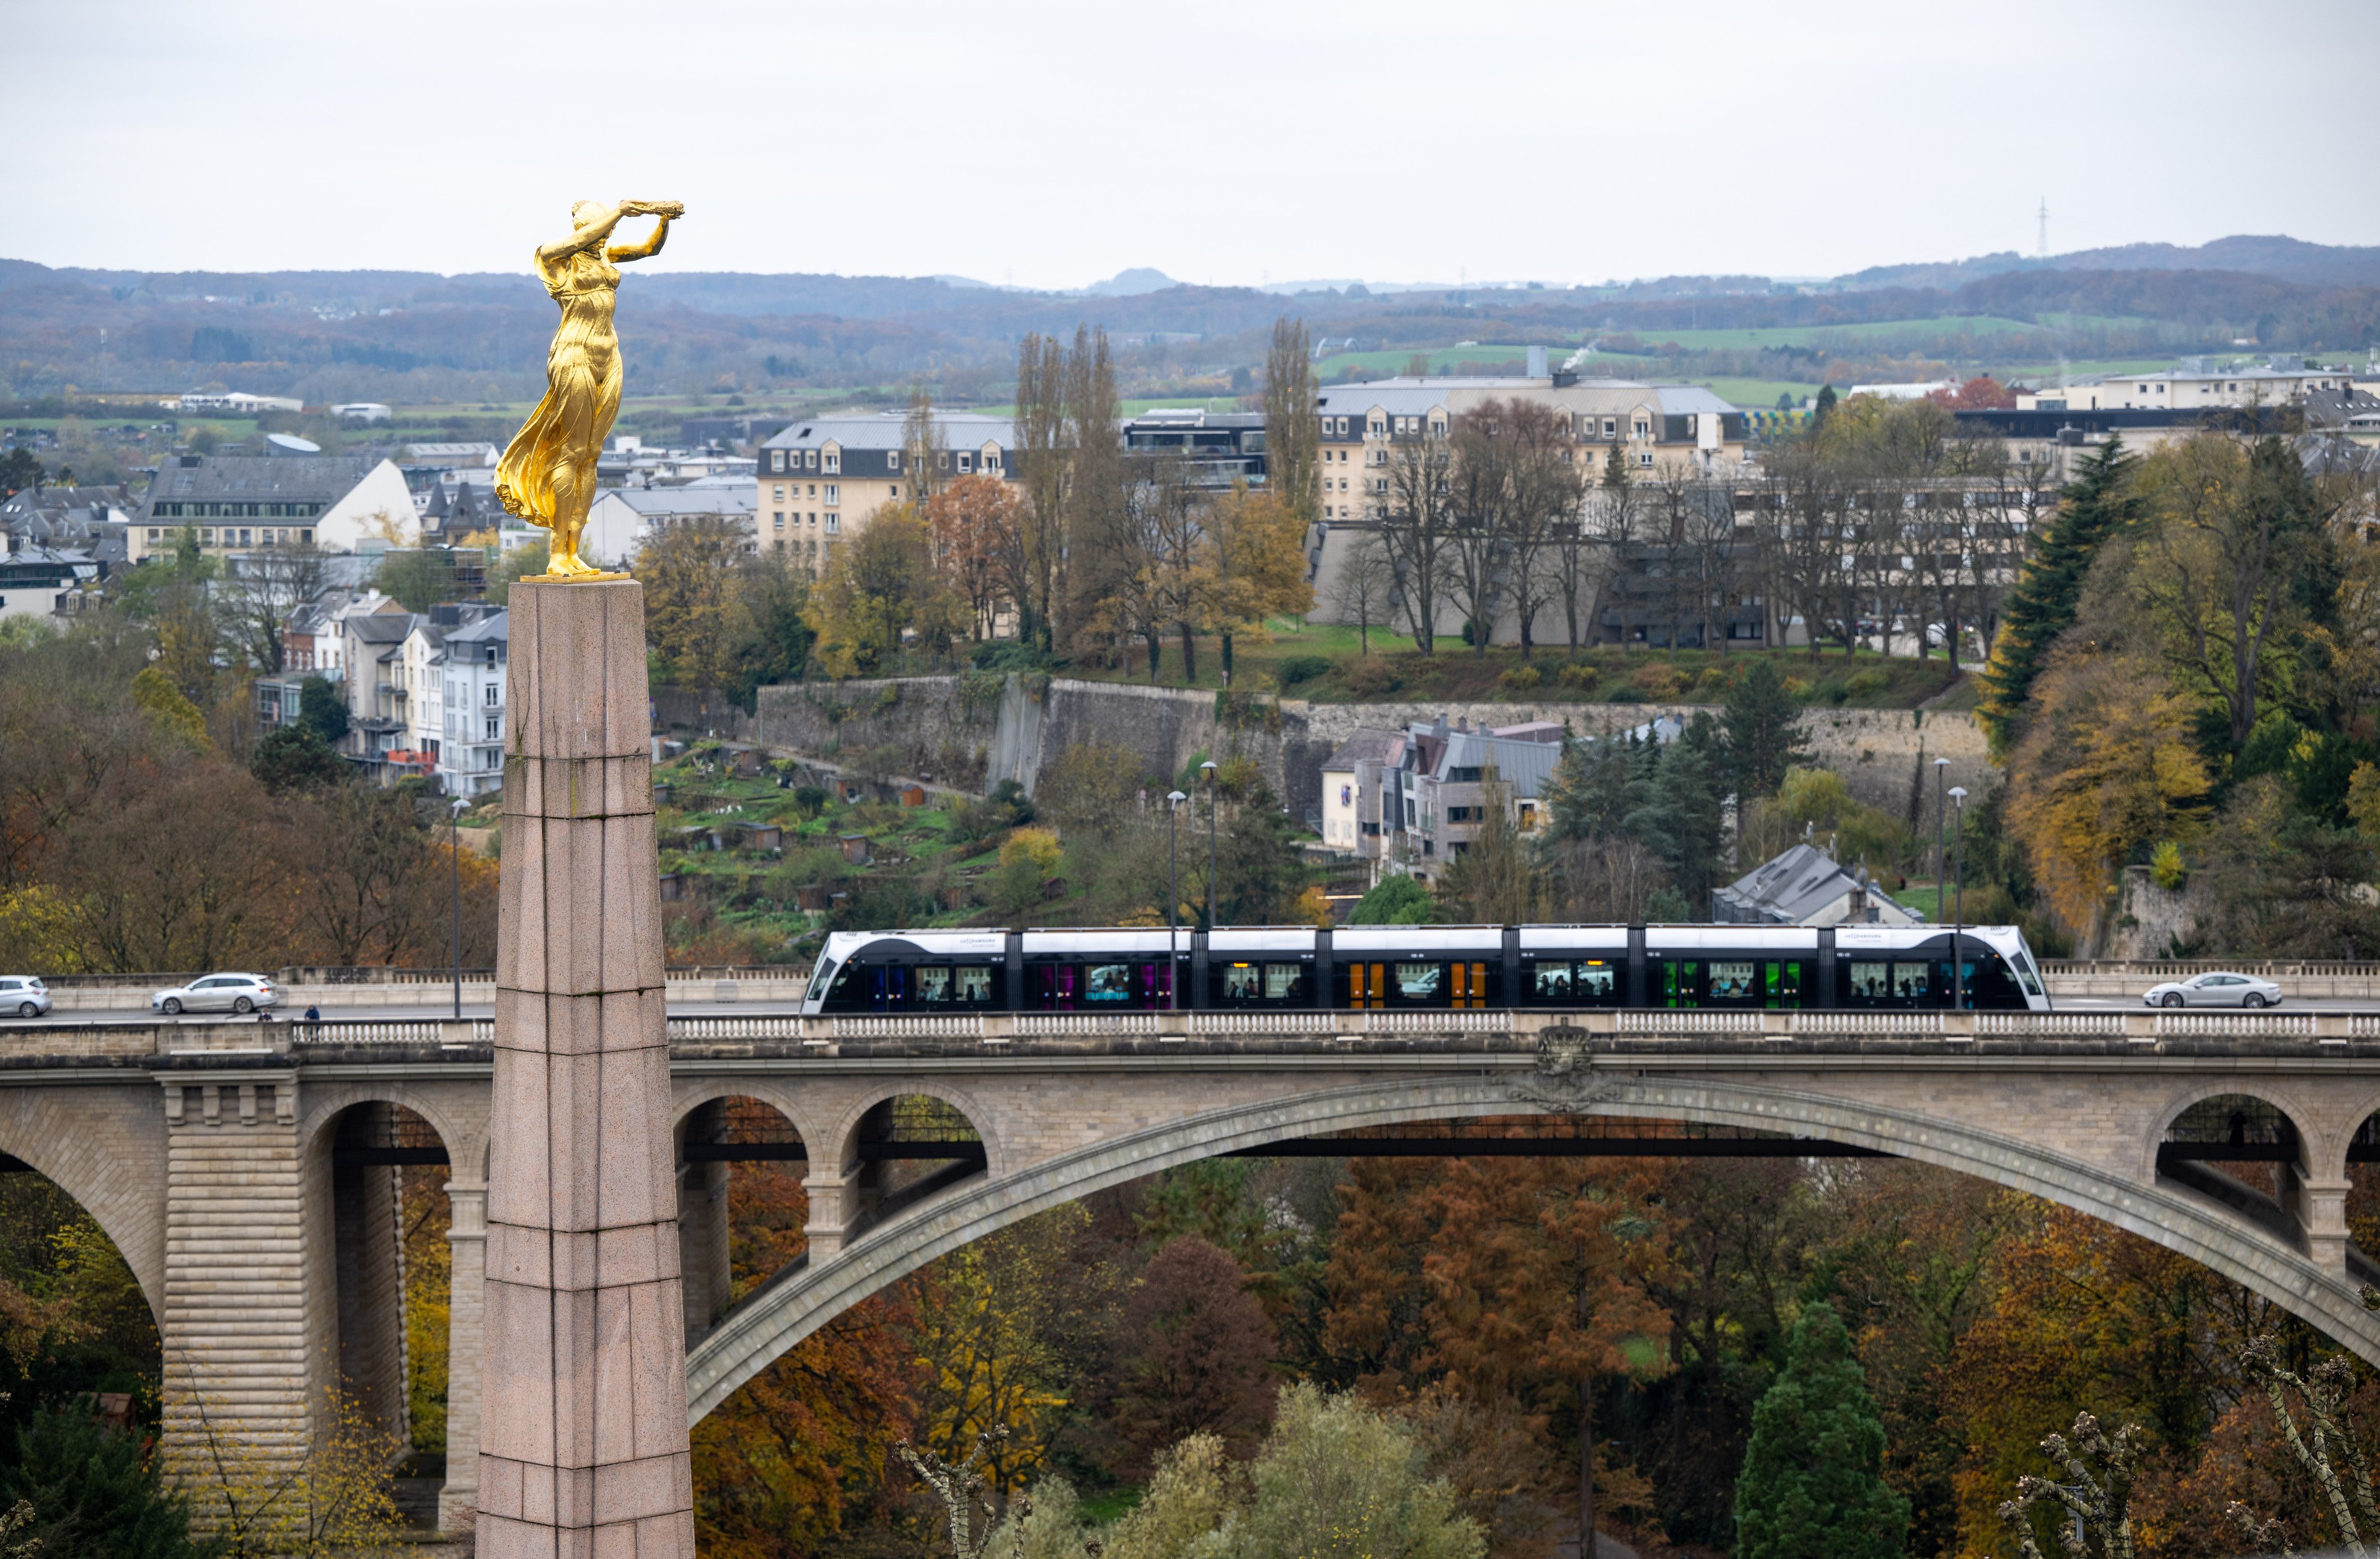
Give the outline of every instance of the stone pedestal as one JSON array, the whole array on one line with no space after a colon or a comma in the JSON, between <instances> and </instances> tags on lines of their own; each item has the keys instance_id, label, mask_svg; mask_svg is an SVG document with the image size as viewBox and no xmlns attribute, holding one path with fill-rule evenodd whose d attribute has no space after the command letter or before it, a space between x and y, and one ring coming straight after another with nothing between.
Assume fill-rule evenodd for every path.
<instances>
[{"instance_id":1,"label":"stone pedestal","mask_svg":"<svg viewBox=\"0 0 2380 1559\"><path fill-rule=\"evenodd\" d=\"M694 1559L678 1248L641 585L620 582L515 585L512 596L491 1163L489 1175L478 1536L480 1559Z\"/></svg>"}]
</instances>

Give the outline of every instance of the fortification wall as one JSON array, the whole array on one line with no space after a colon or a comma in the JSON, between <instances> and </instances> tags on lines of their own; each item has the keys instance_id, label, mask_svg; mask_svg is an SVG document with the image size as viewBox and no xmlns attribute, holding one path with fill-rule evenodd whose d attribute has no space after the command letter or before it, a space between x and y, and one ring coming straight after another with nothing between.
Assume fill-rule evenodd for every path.
<instances>
[{"instance_id":1,"label":"fortification wall","mask_svg":"<svg viewBox=\"0 0 2380 1559\"><path fill-rule=\"evenodd\" d=\"M1070 747L1092 742L1128 749L1150 780L1167 780L1201 756L1243 755L1254 761L1294 816L1319 806L1321 764L1359 727L1393 728L1440 718L1490 727L1541 721L1563 724L1581 736L1629 729L1665 715L1686 718L1708 707L1683 704L1318 702L1073 679L979 674L781 686L760 688L757 713L734 738L880 773L918 775L984 789L1010 777L1033 789L1043 768ZM1822 709L1806 712L1801 722L1815 762L1841 773L1856 798L1922 825L1932 817L1936 758L1949 760L1944 781L1981 797L2000 781L1972 716L1962 713Z\"/></svg>"}]
</instances>

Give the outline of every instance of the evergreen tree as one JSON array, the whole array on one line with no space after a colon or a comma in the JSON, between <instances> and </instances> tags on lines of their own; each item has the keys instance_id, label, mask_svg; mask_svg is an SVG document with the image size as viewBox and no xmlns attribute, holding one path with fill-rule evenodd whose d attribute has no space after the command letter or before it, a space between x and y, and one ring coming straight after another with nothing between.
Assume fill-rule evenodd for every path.
<instances>
[{"instance_id":1,"label":"evergreen tree","mask_svg":"<svg viewBox=\"0 0 2380 1559\"><path fill-rule=\"evenodd\" d=\"M2061 493L2058 511L2034 540L2032 550L2003 611L2002 623L1982 676L1983 690L1977 715L1997 759L2014 744L2026 699L2054 641L2072 621L2085 579L2103 542L2131 522L2137 507L2129 486L2133 459L2123 452L2120 437L2111 437L2107 445L2082 461L2080 469Z\"/></svg>"},{"instance_id":2,"label":"evergreen tree","mask_svg":"<svg viewBox=\"0 0 2380 1559\"><path fill-rule=\"evenodd\" d=\"M1823 426L1837 406L1838 398L1830 383L1822 385L1815 400L1812 422L1814 431Z\"/></svg>"},{"instance_id":3,"label":"evergreen tree","mask_svg":"<svg viewBox=\"0 0 2380 1559\"><path fill-rule=\"evenodd\" d=\"M140 1438L128 1431L110 1431L100 1423L88 1398L47 1407L18 1431L14 1464L0 1468L0 1508L28 1500L35 1510L42 1559L194 1559L204 1551L190 1539L187 1499L164 1488L154 1463L144 1463Z\"/></svg>"},{"instance_id":4,"label":"evergreen tree","mask_svg":"<svg viewBox=\"0 0 2380 1559\"><path fill-rule=\"evenodd\" d=\"M350 727L349 713L337 687L323 676L312 676L303 679L301 685L299 720L313 730L325 743L334 745L347 734Z\"/></svg>"},{"instance_id":5,"label":"evergreen tree","mask_svg":"<svg viewBox=\"0 0 2380 1559\"><path fill-rule=\"evenodd\" d=\"M1797 727L1799 711L1772 659L1761 655L1730 685L1723 713L1728 773L1740 810L1755 799L1773 794L1782 783L1787 770L1807 759L1807 746Z\"/></svg>"},{"instance_id":6,"label":"evergreen tree","mask_svg":"<svg viewBox=\"0 0 2380 1559\"><path fill-rule=\"evenodd\" d=\"M1719 725L1708 713L1697 712L1679 739L1658 751L1658 765L1652 790L1654 804L1630 832L1662 853L1691 920L1706 919L1710 890L1716 885L1722 862L1722 809L1728 786L1725 773L1727 756Z\"/></svg>"},{"instance_id":7,"label":"evergreen tree","mask_svg":"<svg viewBox=\"0 0 2380 1559\"><path fill-rule=\"evenodd\" d=\"M312 726L302 720L273 729L261 737L251 752L249 767L256 778L275 794L305 786L335 783L347 777L347 765Z\"/></svg>"},{"instance_id":8,"label":"evergreen tree","mask_svg":"<svg viewBox=\"0 0 2380 1559\"><path fill-rule=\"evenodd\" d=\"M1885 1485L1881 1470L1886 1431L1847 1333L1831 1307L1822 1301L1803 1311L1789 1340L1786 1368L1758 1404L1736 1490L1737 1559L1900 1559L1905 1550L1911 1506L1906 1497Z\"/></svg>"}]
</instances>

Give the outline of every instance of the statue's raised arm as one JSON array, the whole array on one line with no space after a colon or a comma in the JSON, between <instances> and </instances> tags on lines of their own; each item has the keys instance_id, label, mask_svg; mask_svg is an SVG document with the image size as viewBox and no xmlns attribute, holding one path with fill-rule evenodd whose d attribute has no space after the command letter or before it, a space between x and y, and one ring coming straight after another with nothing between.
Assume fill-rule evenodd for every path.
<instances>
[{"instance_id":1,"label":"statue's raised arm","mask_svg":"<svg viewBox=\"0 0 2380 1559\"><path fill-rule=\"evenodd\" d=\"M547 579L617 578L578 556L579 539L596 493L597 460L617 414L623 374L613 319L619 274L614 263L648 257L661 250L671 222L684 215L681 202L622 201L614 203L581 202L572 210L573 232L567 238L540 246L534 256L540 275L563 313L548 356L548 391L528 420L510 443L497 470L496 492L509 513L552 531ZM656 217L652 234L641 244L613 245L607 242L623 218Z\"/></svg>"}]
</instances>

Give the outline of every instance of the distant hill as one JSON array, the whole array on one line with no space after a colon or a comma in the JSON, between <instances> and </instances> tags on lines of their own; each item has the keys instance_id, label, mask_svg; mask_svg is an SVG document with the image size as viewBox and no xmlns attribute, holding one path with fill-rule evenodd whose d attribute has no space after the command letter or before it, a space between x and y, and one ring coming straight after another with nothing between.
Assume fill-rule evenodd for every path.
<instances>
[{"instance_id":1,"label":"distant hill","mask_svg":"<svg viewBox=\"0 0 2380 1559\"><path fill-rule=\"evenodd\" d=\"M2010 272L2216 270L2263 275L2309 286L2380 286L2380 247L2325 246L2280 236L2232 236L2195 247L2144 243L2070 252L2040 259L2006 251L1958 262L1878 266L1835 278L1832 285L1842 287L1915 286L1949 288Z\"/></svg>"},{"instance_id":2,"label":"distant hill","mask_svg":"<svg viewBox=\"0 0 2380 1559\"><path fill-rule=\"evenodd\" d=\"M1160 291L1183 285L1160 271L1148 267L1128 268L1107 280L1091 284L1082 290L1089 297L1128 297Z\"/></svg>"}]
</instances>

